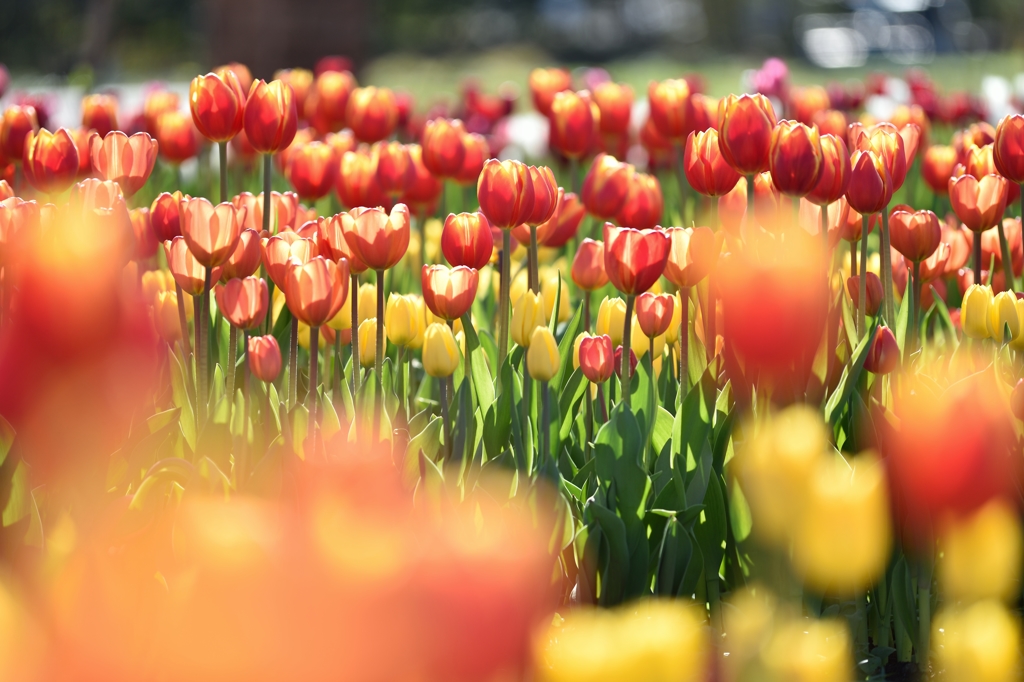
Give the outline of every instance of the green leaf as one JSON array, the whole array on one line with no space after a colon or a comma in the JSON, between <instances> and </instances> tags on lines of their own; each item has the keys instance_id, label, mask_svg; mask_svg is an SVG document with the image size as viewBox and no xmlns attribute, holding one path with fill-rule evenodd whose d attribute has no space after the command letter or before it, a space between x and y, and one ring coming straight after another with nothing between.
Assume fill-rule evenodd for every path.
<instances>
[{"instance_id":1,"label":"green leaf","mask_svg":"<svg viewBox=\"0 0 1024 682\"><path fill-rule=\"evenodd\" d=\"M625 584L629 571L629 551L626 535L626 528L622 520L615 513L599 504L591 504L587 508L597 522L604 535L609 547L609 554L607 568L603 575L602 585L601 604L605 606L614 605L620 603L625 592Z\"/></svg>"},{"instance_id":2,"label":"green leaf","mask_svg":"<svg viewBox=\"0 0 1024 682\"><path fill-rule=\"evenodd\" d=\"M724 544L728 533L724 489L720 478L716 475L711 479L705 499L705 508L701 522L694 527L694 533L703 554L705 574L709 576L713 575L717 576L720 564L724 555Z\"/></svg>"},{"instance_id":3,"label":"green leaf","mask_svg":"<svg viewBox=\"0 0 1024 682\"><path fill-rule=\"evenodd\" d=\"M734 538L738 542L743 542L749 535L752 528L752 517L750 508L746 500L742 490L734 478L731 487L731 493L729 496L729 519Z\"/></svg>"},{"instance_id":4,"label":"green leaf","mask_svg":"<svg viewBox=\"0 0 1024 682\"><path fill-rule=\"evenodd\" d=\"M825 410L825 418L834 429L848 401L851 394L855 389L868 354L875 334L876 325L872 325L868 334L864 336L854 350L851 363L846 366L836 388L826 403Z\"/></svg>"},{"instance_id":5,"label":"green leaf","mask_svg":"<svg viewBox=\"0 0 1024 682\"><path fill-rule=\"evenodd\" d=\"M590 385L583 375L581 370L577 369L571 374L558 399L559 412L561 416L561 423L558 431L559 441L563 441L569 437L574 422L578 414L578 410Z\"/></svg>"},{"instance_id":6,"label":"green leaf","mask_svg":"<svg viewBox=\"0 0 1024 682\"><path fill-rule=\"evenodd\" d=\"M550 384L555 391L557 396L562 394L574 370L573 363L573 351L575 340L582 328L582 303L566 326L559 344L560 367ZM557 315L557 306L554 314Z\"/></svg>"},{"instance_id":7,"label":"green leaf","mask_svg":"<svg viewBox=\"0 0 1024 682\"><path fill-rule=\"evenodd\" d=\"M619 403L613 410L608 422L602 425L596 437L594 453L597 473L603 484L607 485L614 482L619 512L631 523L642 518L645 500L650 487L650 480L641 466L640 459L644 442L638 423L629 408L623 403Z\"/></svg>"},{"instance_id":8,"label":"green leaf","mask_svg":"<svg viewBox=\"0 0 1024 682\"><path fill-rule=\"evenodd\" d=\"M0 465L4 462L11 450L16 436L16 432L9 422L0 415Z\"/></svg>"},{"instance_id":9,"label":"green leaf","mask_svg":"<svg viewBox=\"0 0 1024 682\"><path fill-rule=\"evenodd\" d=\"M29 485L28 466L22 461L18 461L10 481L10 491L3 509L2 519L3 527L8 527L28 517L32 510L31 495Z\"/></svg>"}]
</instances>

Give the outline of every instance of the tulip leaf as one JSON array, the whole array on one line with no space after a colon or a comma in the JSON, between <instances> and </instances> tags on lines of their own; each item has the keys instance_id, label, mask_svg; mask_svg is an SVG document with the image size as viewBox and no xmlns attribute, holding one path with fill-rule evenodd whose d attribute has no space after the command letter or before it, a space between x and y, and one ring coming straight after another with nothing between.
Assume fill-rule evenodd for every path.
<instances>
[{"instance_id":1,"label":"tulip leaf","mask_svg":"<svg viewBox=\"0 0 1024 682\"><path fill-rule=\"evenodd\" d=\"M309 418L309 413L304 404L300 404L291 410L289 415L292 432L291 437L292 442L291 446L293 450L300 458L305 459L305 452L303 446L307 434Z\"/></svg>"},{"instance_id":2,"label":"tulip leaf","mask_svg":"<svg viewBox=\"0 0 1024 682\"><path fill-rule=\"evenodd\" d=\"M627 540L625 523L614 512L598 504L593 504L588 507L602 531L609 548L607 565L602 577L602 593L600 597L600 603L604 606L616 605L621 602L625 589L625 584L629 571L629 550Z\"/></svg>"},{"instance_id":3,"label":"tulip leaf","mask_svg":"<svg viewBox=\"0 0 1024 682\"><path fill-rule=\"evenodd\" d=\"M16 432L9 422L0 415L0 466L5 461L11 450L16 436Z\"/></svg>"},{"instance_id":4,"label":"tulip leaf","mask_svg":"<svg viewBox=\"0 0 1024 682\"><path fill-rule=\"evenodd\" d=\"M177 354L172 351L169 354L169 362L172 387L172 394L174 403L181 408L179 422L183 436L189 448L194 452L196 448L196 421L192 403L185 388L184 368Z\"/></svg>"},{"instance_id":5,"label":"tulip leaf","mask_svg":"<svg viewBox=\"0 0 1024 682\"><path fill-rule=\"evenodd\" d=\"M591 384L584 377L580 369L575 369L569 378L558 397L558 406L561 417L558 433L558 441L563 441L569 437L574 422L578 414L579 407L586 392Z\"/></svg>"},{"instance_id":6,"label":"tulip leaf","mask_svg":"<svg viewBox=\"0 0 1024 682\"><path fill-rule=\"evenodd\" d=\"M412 438L408 444L404 461L403 476L408 485L413 485L424 473L421 467L421 457L431 461L435 459L439 449L442 426L441 417L433 416L422 431Z\"/></svg>"},{"instance_id":7,"label":"tulip leaf","mask_svg":"<svg viewBox=\"0 0 1024 682\"><path fill-rule=\"evenodd\" d=\"M652 432L652 443L655 453L660 453L664 447L672 438L674 419L673 415L666 409L659 406L656 413L654 428Z\"/></svg>"},{"instance_id":8,"label":"tulip leaf","mask_svg":"<svg viewBox=\"0 0 1024 682\"><path fill-rule=\"evenodd\" d=\"M951 320L948 308L942 296L935 290L933 285L929 284L932 289L935 309L939 319L946 330L947 334L947 340L951 343L954 348L958 347L959 342L955 327Z\"/></svg>"},{"instance_id":9,"label":"tulip leaf","mask_svg":"<svg viewBox=\"0 0 1024 682\"><path fill-rule=\"evenodd\" d=\"M910 299L913 297L906 295L901 302L894 323L893 331L896 337L898 347L904 362L908 357L908 349L906 345L906 340L908 328L910 327L909 314L911 306ZM869 336L873 337L873 333Z\"/></svg>"},{"instance_id":10,"label":"tulip leaf","mask_svg":"<svg viewBox=\"0 0 1024 682\"><path fill-rule=\"evenodd\" d=\"M743 542L750 534L753 524L751 511L744 494L735 477L730 488L729 503L729 512L728 516L733 536L737 542Z\"/></svg>"},{"instance_id":11,"label":"tulip leaf","mask_svg":"<svg viewBox=\"0 0 1024 682\"><path fill-rule=\"evenodd\" d=\"M582 322L582 303L566 326L559 344L560 367L553 378L551 385L558 395L562 394L574 370L573 361L573 351L575 340L581 330Z\"/></svg>"},{"instance_id":12,"label":"tulip leaf","mask_svg":"<svg viewBox=\"0 0 1024 682\"><path fill-rule=\"evenodd\" d=\"M485 414L483 436L484 444L488 459L496 459L508 446L512 430L513 408L513 378L511 365L506 361L502 368L502 387L496 401L489 406Z\"/></svg>"},{"instance_id":13,"label":"tulip leaf","mask_svg":"<svg viewBox=\"0 0 1024 682\"><path fill-rule=\"evenodd\" d=\"M664 526L658 553L655 576L654 593L661 596L670 597L675 596L679 588L693 553L693 543L688 532L673 516Z\"/></svg>"},{"instance_id":14,"label":"tulip leaf","mask_svg":"<svg viewBox=\"0 0 1024 682\"><path fill-rule=\"evenodd\" d=\"M918 625L918 618L911 576L904 556L900 556L893 568L891 584L892 588L893 612L898 640L902 631L904 636L916 641L919 630Z\"/></svg>"},{"instance_id":15,"label":"tulip leaf","mask_svg":"<svg viewBox=\"0 0 1024 682\"><path fill-rule=\"evenodd\" d=\"M724 485L719 477L715 474L710 480L704 502L705 508L699 523L694 528L694 534L700 546L704 559L704 568L706 576L710 579L716 579L724 553L724 544L727 538L728 524L725 502Z\"/></svg>"},{"instance_id":16,"label":"tulip leaf","mask_svg":"<svg viewBox=\"0 0 1024 682\"><path fill-rule=\"evenodd\" d=\"M321 427L322 441L329 442L334 435L340 431L341 427L340 420L334 406L333 401L324 396L321 389L320 396Z\"/></svg>"},{"instance_id":17,"label":"tulip leaf","mask_svg":"<svg viewBox=\"0 0 1024 682\"><path fill-rule=\"evenodd\" d=\"M846 333L847 343L850 348L854 348L858 343L857 332L852 303L852 299L845 295L841 296L842 304L843 325Z\"/></svg>"},{"instance_id":18,"label":"tulip leaf","mask_svg":"<svg viewBox=\"0 0 1024 682\"><path fill-rule=\"evenodd\" d=\"M704 572L704 557L699 543L693 531L686 530L691 540L692 552L676 593L676 597L691 598L695 593L700 579Z\"/></svg>"},{"instance_id":19,"label":"tulip leaf","mask_svg":"<svg viewBox=\"0 0 1024 682\"><path fill-rule=\"evenodd\" d=\"M28 517L31 512L31 494L29 486L28 466L19 458L11 458L10 462L13 466L13 471L10 475L9 484L5 484L7 492L2 514L3 527L8 527ZM8 469L8 463L5 459L3 469Z\"/></svg>"},{"instance_id":20,"label":"tulip leaf","mask_svg":"<svg viewBox=\"0 0 1024 682\"><path fill-rule=\"evenodd\" d=\"M619 511L630 526L643 517L645 500L650 490L650 480L641 466L640 461L644 440L636 419L625 403L619 403L613 410L608 422L602 425L596 437L594 454L598 476L606 487L614 482Z\"/></svg>"},{"instance_id":21,"label":"tulip leaf","mask_svg":"<svg viewBox=\"0 0 1024 682\"><path fill-rule=\"evenodd\" d=\"M149 417L146 421L146 425L147 429L150 434L163 429L168 425L176 421L180 415L181 408L172 408L157 413ZM2 442L3 436L0 435L0 461L2 461ZM2 434L3 427L0 423L0 434Z\"/></svg>"},{"instance_id":22,"label":"tulip leaf","mask_svg":"<svg viewBox=\"0 0 1024 682\"><path fill-rule=\"evenodd\" d=\"M845 367L838 384L826 403L825 410L825 418L834 429L848 402L851 394L855 389L874 338L877 325L872 325L869 329L869 333L862 338L853 352L851 362Z\"/></svg>"}]
</instances>

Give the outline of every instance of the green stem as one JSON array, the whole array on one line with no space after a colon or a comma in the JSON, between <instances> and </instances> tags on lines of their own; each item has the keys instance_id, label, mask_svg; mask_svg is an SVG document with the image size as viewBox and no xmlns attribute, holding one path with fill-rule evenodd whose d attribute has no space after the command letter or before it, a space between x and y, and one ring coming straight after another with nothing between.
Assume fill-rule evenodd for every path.
<instances>
[{"instance_id":1,"label":"green stem","mask_svg":"<svg viewBox=\"0 0 1024 682\"><path fill-rule=\"evenodd\" d=\"M223 141L219 143L219 164L220 186L220 202L228 202L227 177L227 141Z\"/></svg>"},{"instance_id":2,"label":"green stem","mask_svg":"<svg viewBox=\"0 0 1024 682\"><path fill-rule=\"evenodd\" d=\"M272 160L272 155L264 154L263 185L263 214L262 229L265 234L269 234L270 225L271 205L271 200Z\"/></svg>"},{"instance_id":3,"label":"green stem","mask_svg":"<svg viewBox=\"0 0 1024 682\"><path fill-rule=\"evenodd\" d=\"M468 382L469 413L468 417L475 414L475 406L474 383L472 367L472 351L469 346L468 338L468 334L463 334L466 338L466 352L464 358L464 381ZM465 446L465 457L468 465L472 458L473 454L473 439L469 438L468 419L467 421L467 434ZM461 317L464 330L473 329L470 311L466 313Z\"/></svg>"},{"instance_id":4,"label":"green stem","mask_svg":"<svg viewBox=\"0 0 1024 682\"><path fill-rule=\"evenodd\" d=\"M583 318L584 326L583 331L588 332L590 331L591 313L590 309L591 305L591 291L587 290L583 292Z\"/></svg>"},{"instance_id":5,"label":"green stem","mask_svg":"<svg viewBox=\"0 0 1024 682\"><path fill-rule=\"evenodd\" d=\"M620 381L622 388L622 399L628 408L631 403L631 393L630 358L632 317L635 298L635 294L628 294L626 298L626 310L624 320L623 339L620 371L621 371Z\"/></svg>"},{"instance_id":6,"label":"green stem","mask_svg":"<svg viewBox=\"0 0 1024 682\"><path fill-rule=\"evenodd\" d=\"M502 233L501 270L499 284L499 326L498 367L496 372L500 380L501 370L506 358L508 347L510 267L511 235L509 230L503 228Z\"/></svg>"},{"instance_id":7,"label":"green stem","mask_svg":"<svg viewBox=\"0 0 1024 682\"><path fill-rule=\"evenodd\" d=\"M1000 220L997 225L1004 275L1006 283L1006 290L1015 292L1016 288L1012 266L1012 262L1008 242L1005 233L1003 222Z\"/></svg>"},{"instance_id":8,"label":"green stem","mask_svg":"<svg viewBox=\"0 0 1024 682\"><path fill-rule=\"evenodd\" d=\"M861 240L861 253L859 279L859 285L858 316L857 321L859 334L864 335L866 331L867 268L868 234L870 214L864 214L862 217L863 222Z\"/></svg>"},{"instance_id":9,"label":"green stem","mask_svg":"<svg viewBox=\"0 0 1024 682\"><path fill-rule=\"evenodd\" d=\"M291 321L289 347L289 377L288 400L289 408L293 408L296 404L297 400L297 385L298 373L297 366L298 344L298 318L292 317Z\"/></svg>"},{"instance_id":10,"label":"green stem","mask_svg":"<svg viewBox=\"0 0 1024 682\"><path fill-rule=\"evenodd\" d=\"M309 447L309 458L315 457L316 445L317 399L318 395L317 386L319 327L310 327L310 354L309 377L309 385L307 394L309 417L307 436Z\"/></svg>"},{"instance_id":11,"label":"green stem","mask_svg":"<svg viewBox=\"0 0 1024 682\"><path fill-rule=\"evenodd\" d=\"M229 344L228 346L226 392L228 397L229 415L232 409L234 401L235 372L237 339L237 328L233 325L229 325Z\"/></svg>"},{"instance_id":12,"label":"green stem","mask_svg":"<svg viewBox=\"0 0 1024 682\"><path fill-rule=\"evenodd\" d=\"M883 209L882 218L881 249L881 259L883 290L883 300L886 324L892 328L895 324L895 315L891 259L891 254L889 228L889 210L888 205Z\"/></svg>"},{"instance_id":13,"label":"green stem","mask_svg":"<svg viewBox=\"0 0 1024 682\"><path fill-rule=\"evenodd\" d=\"M447 387L448 377L442 377L438 379L439 385L442 420L444 439L444 446L445 460L450 460L452 449L452 436L447 395Z\"/></svg>"},{"instance_id":14,"label":"green stem","mask_svg":"<svg viewBox=\"0 0 1024 682\"><path fill-rule=\"evenodd\" d=\"M589 381L585 393L586 404L585 421L584 463L589 462L591 458L591 442L593 441L594 427L594 413L593 398Z\"/></svg>"},{"instance_id":15,"label":"green stem","mask_svg":"<svg viewBox=\"0 0 1024 682\"><path fill-rule=\"evenodd\" d=\"M332 386L332 399L336 404L340 404L341 396L341 384L343 380L342 374L343 374L341 343L341 333L335 329L335 335L333 359Z\"/></svg>"},{"instance_id":16,"label":"green stem","mask_svg":"<svg viewBox=\"0 0 1024 682\"><path fill-rule=\"evenodd\" d=\"M248 339L248 333L243 331L244 356L245 360L243 367L243 396L242 429L238 467L238 472L236 476L236 486L238 490L242 490L247 482L248 472L248 447L250 416L250 381Z\"/></svg>"},{"instance_id":17,"label":"green stem","mask_svg":"<svg viewBox=\"0 0 1024 682\"><path fill-rule=\"evenodd\" d=\"M680 219L683 225L687 225L686 216L687 190L688 183L686 179L684 168L684 154L683 145L680 143L675 146L675 171L679 192L679 209Z\"/></svg>"},{"instance_id":18,"label":"green stem","mask_svg":"<svg viewBox=\"0 0 1024 682\"><path fill-rule=\"evenodd\" d=\"M550 443L550 418L549 395L549 388L547 382L541 382L541 394L542 406L541 423L541 451L542 449L541 461L545 463L551 458Z\"/></svg>"},{"instance_id":19,"label":"green stem","mask_svg":"<svg viewBox=\"0 0 1024 682\"><path fill-rule=\"evenodd\" d=\"M920 322L922 284L920 277L920 261L914 261L912 271L912 292L911 301L913 314L912 319L911 343L910 348L912 352L916 350L918 346Z\"/></svg>"},{"instance_id":20,"label":"green stem","mask_svg":"<svg viewBox=\"0 0 1024 682\"><path fill-rule=\"evenodd\" d=\"M182 349L186 383L186 387L190 395L194 398L196 394L194 382L194 370L187 323L183 292L179 284L175 281L175 286L179 323L181 330L181 345Z\"/></svg>"},{"instance_id":21,"label":"green stem","mask_svg":"<svg viewBox=\"0 0 1024 682\"><path fill-rule=\"evenodd\" d=\"M534 224L529 226L530 234L530 247L528 257L528 270L530 290L535 293L539 291L538 254L537 227Z\"/></svg>"},{"instance_id":22,"label":"green stem","mask_svg":"<svg viewBox=\"0 0 1024 682\"><path fill-rule=\"evenodd\" d=\"M358 323L359 315L358 311L359 285L358 276L352 273L350 280L350 288L349 295L351 298L351 362L353 370L352 373L352 387L353 397L358 393L360 386L360 366Z\"/></svg>"},{"instance_id":23,"label":"green stem","mask_svg":"<svg viewBox=\"0 0 1024 682\"><path fill-rule=\"evenodd\" d=\"M385 270L377 270L377 287L376 338L375 368L377 387L375 398L373 433L373 444L378 443L381 416L383 405L383 362L385 346L384 341L384 311L385 301L384 297L385 283Z\"/></svg>"},{"instance_id":24,"label":"green stem","mask_svg":"<svg viewBox=\"0 0 1024 682\"><path fill-rule=\"evenodd\" d=\"M679 383L680 400L689 390L688 359L688 338L689 316L690 287L682 287L679 289L680 311L680 317L679 340L680 344L679 373L678 377Z\"/></svg>"},{"instance_id":25,"label":"green stem","mask_svg":"<svg viewBox=\"0 0 1024 682\"><path fill-rule=\"evenodd\" d=\"M200 373L199 406L201 424L205 425L208 399L210 334L209 315L210 305L209 304L212 268L205 268L204 289L200 302L201 312L196 320L196 324L202 324L203 330L203 336L202 343L199 347L200 361L201 368Z\"/></svg>"}]
</instances>

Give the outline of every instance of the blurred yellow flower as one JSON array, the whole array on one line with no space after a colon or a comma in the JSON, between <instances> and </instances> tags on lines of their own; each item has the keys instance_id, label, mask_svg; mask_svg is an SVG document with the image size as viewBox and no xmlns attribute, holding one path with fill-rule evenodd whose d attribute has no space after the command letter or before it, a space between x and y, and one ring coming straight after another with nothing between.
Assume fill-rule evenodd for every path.
<instances>
[{"instance_id":1,"label":"blurred yellow flower","mask_svg":"<svg viewBox=\"0 0 1024 682\"><path fill-rule=\"evenodd\" d=\"M932 648L934 669L942 671L943 682L1013 682L1020 679L1020 648L1021 630L1018 618L997 600L985 600L962 609L951 608L938 613L932 624Z\"/></svg>"},{"instance_id":2,"label":"blurred yellow flower","mask_svg":"<svg viewBox=\"0 0 1024 682\"><path fill-rule=\"evenodd\" d=\"M374 367L376 356L376 344L377 322L376 317L371 317L362 321L357 329L359 348L359 362L362 367Z\"/></svg>"},{"instance_id":3,"label":"blurred yellow flower","mask_svg":"<svg viewBox=\"0 0 1024 682\"><path fill-rule=\"evenodd\" d=\"M936 566L940 588L946 598L956 601L972 601L984 599L1015 599L1020 592L1021 555L1024 550L1021 525L1017 512L1006 502L996 499L983 506L970 517L953 522L940 536L941 557Z\"/></svg>"},{"instance_id":4,"label":"blurred yellow flower","mask_svg":"<svg viewBox=\"0 0 1024 682\"><path fill-rule=\"evenodd\" d=\"M422 314L417 308L414 295L402 295L391 293L388 298L385 310L385 329L388 339L393 345L401 347L409 347L418 335L422 335L423 331L420 327L425 319Z\"/></svg>"},{"instance_id":5,"label":"blurred yellow flower","mask_svg":"<svg viewBox=\"0 0 1024 682\"><path fill-rule=\"evenodd\" d=\"M534 329L526 357L529 374L535 380L545 382L550 381L558 371L560 364L558 345L551 331L545 326L539 326Z\"/></svg>"},{"instance_id":6,"label":"blurred yellow flower","mask_svg":"<svg viewBox=\"0 0 1024 682\"><path fill-rule=\"evenodd\" d=\"M991 288L975 284L970 286L965 292L961 306L961 325L965 336L976 339L982 339L990 337L989 311L994 299Z\"/></svg>"},{"instance_id":7,"label":"blurred yellow flower","mask_svg":"<svg viewBox=\"0 0 1024 682\"><path fill-rule=\"evenodd\" d=\"M375 284L363 284L359 287L357 304L358 308L358 320L360 325L367 319L376 317L377 295L377 289Z\"/></svg>"},{"instance_id":8,"label":"blurred yellow flower","mask_svg":"<svg viewBox=\"0 0 1024 682\"><path fill-rule=\"evenodd\" d=\"M596 335L607 335L611 338L613 347L617 347L622 344L626 307L625 301L619 297L612 298L605 296L600 305L596 323Z\"/></svg>"},{"instance_id":9,"label":"blurred yellow flower","mask_svg":"<svg viewBox=\"0 0 1024 682\"><path fill-rule=\"evenodd\" d=\"M451 330L446 324L435 322L427 327L424 336L422 360L425 371L431 376L438 378L450 376L455 370L459 362L459 353L456 342Z\"/></svg>"},{"instance_id":10,"label":"blurred yellow flower","mask_svg":"<svg viewBox=\"0 0 1024 682\"><path fill-rule=\"evenodd\" d=\"M998 342L1003 342L1005 331L1008 331L1010 339L1014 339L1021 334L1020 323L1018 319L1016 304L1017 299L1011 291L1003 291L994 296L990 305L988 313L989 335Z\"/></svg>"},{"instance_id":11,"label":"blurred yellow flower","mask_svg":"<svg viewBox=\"0 0 1024 682\"><path fill-rule=\"evenodd\" d=\"M797 619L778 627L762 651L761 662L766 673L764 682L848 682L853 679L851 642L846 623L838 620L813 620Z\"/></svg>"}]
</instances>

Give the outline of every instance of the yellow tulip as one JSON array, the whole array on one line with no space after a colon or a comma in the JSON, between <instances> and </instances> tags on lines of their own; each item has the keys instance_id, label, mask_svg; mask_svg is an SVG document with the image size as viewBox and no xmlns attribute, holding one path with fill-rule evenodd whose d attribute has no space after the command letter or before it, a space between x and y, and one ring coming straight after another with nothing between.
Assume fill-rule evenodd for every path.
<instances>
[{"instance_id":1,"label":"yellow tulip","mask_svg":"<svg viewBox=\"0 0 1024 682\"><path fill-rule=\"evenodd\" d=\"M1023 549L1021 524L1016 512L1006 502L997 499L990 502L969 517L955 522L943 532L940 539L943 555L937 566L939 584L944 595L953 601L972 601L984 599L1011 599L1020 593L1019 577L1021 569L1021 556Z\"/></svg>"},{"instance_id":2,"label":"yellow tulip","mask_svg":"<svg viewBox=\"0 0 1024 682\"><path fill-rule=\"evenodd\" d=\"M438 378L450 376L455 370L458 365L460 357L455 338L450 328L446 324L436 322L429 325L424 334L422 360L425 371L431 376Z\"/></svg>"},{"instance_id":3,"label":"yellow tulip","mask_svg":"<svg viewBox=\"0 0 1024 682\"><path fill-rule=\"evenodd\" d=\"M599 310L596 323L596 329L597 335L607 335L611 338L613 347L617 347L622 344L626 306L625 301L619 297L612 298L606 297L602 300Z\"/></svg>"},{"instance_id":4,"label":"yellow tulip","mask_svg":"<svg viewBox=\"0 0 1024 682\"><path fill-rule=\"evenodd\" d=\"M518 271L515 276L511 279L509 289L509 297L510 303L513 307L522 295L529 290L529 282L527 269L523 268Z\"/></svg>"},{"instance_id":5,"label":"yellow tulip","mask_svg":"<svg viewBox=\"0 0 1024 682\"><path fill-rule=\"evenodd\" d=\"M989 324L989 311L994 300L991 287L973 284L965 292L961 306L961 324L964 334L970 338L979 339L989 338L991 334Z\"/></svg>"},{"instance_id":6,"label":"yellow tulip","mask_svg":"<svg viewBox=\"0 0 1024 682\"><path fill-rule=\"evenodd\" d=\"M887 487L884 470L873 454L861 454L854 462L853 468L840 460L824 457L809 485L804 510L796 524L793 543L793 565L806 583L820 592L851 596L867 588L885 571L889 558L892 536Z\"/></svg>"},{"instance_id":7,"label":"yellow tulip","mask_svg":"<svg viewBox=\"0 0 1024 682\"><path fill-rule=\"evenodd\" d=\"M1024 324L1020 324L1020 331L1017 336L1012 339L1009 343L1009 347L1014 350L1020 351L1024 351ZM1020 322L1024 321L1024 299L1016 299L1014 303L1019 323Z\"/></svg>"},{"instance_id":8,"label":"yellow tulip","mask_svg":"<svg viewBox=\"0 0 1024 682\"><path fill-rule=\"evenodd\" d=\"M744 667L758 656L772 631L774 617L777 607L774 597L761 585L756 585L732 592L727 600L728 608L723 610L724 628L728 635L729 656L722 660L728 681L741 679Z\"/></svg>"},{"instance_id":9,"label":"yellow tulip","mask_svg":"<svg viewBox=\"0 0 1024 682\"><path fill-rule=\"evenodd\" d=\"M851 667L852 653L849 634L845 622L830 619L817 621L797 619L777 628L761 654L761 662L769 682L847 682L854 677Z\"/></svg>"},{"instance_id":10,"label":"yellow tulip","mask_svg":"<svg viewBox=\"0 0 1024 682\"><path fill-rule=\"evenodd\" d=\"M376 356L376 344L377 322L376 317L371 317L362 321L358 327L359 353L359 361L361 366L366 367L374 367Z\"/></svg>"},{"instance_id":11,"label":"yellow tulip","mask_svg":"<svg viewBox=\"0 0 1024 682\"><path fill-rule=\"evenodd\" d=\"M546 382L551 380L559 370L560 362L558 345L550 329L545 326L539 326L534 329L526 357L528 370L531 377L536 380Z\"/></svg>"},{"instance_id":12,"label":"yellow tulip","mask_svg":"<svg viewBox=\"0 0 1024 682\"><path fill-rule=\"evenodd\" d=\"M545 316L550 320L554 307L558 289L559 282L558 273L552 270L548 277L541 279L541 289L545 302ZM557 322L564 322L570 319L572 315L572 310L569 299L570 295L568 285L563 278L561 282L561 296L559 300L559 306Z\"/></svg>"},{"instance_id":13,"label":"yellow tulip","mask_svg":"<svg viewBox=\"0 0 1024 682\"><path fill-rule=\"evenodd\" d=\"M352 296L350 291L342 307L334 317L325 324L336 331L342 331L351 328L352 321L351 316L351 310Z\"/></svg>"},{"instance_id":14,"label":"yellow tulip","mask_svg":"<svg viewBox=\"0 0 1024 682\"><path fill-rule=\"evenodd\" d=\"M675 346L679 339L679 335L682 316L681 317L682 304L680 296L676 293L673 308L672 318L668 328L664 335L664 341L670 346Z\"/></svg>"},{"instance_id":15,"label":"yellow tulip","mask_svg":"<svg viewBox=\"0 0 1024 682\"><path fill-rule=\"evenodd\" d=\"M182 332L178 313L176 292L172 291L158 291L153 300L153 318L156 329L162 339L169 343L173 343L181 338Z\"/></svg>"},{"instance_id":16,"label":"yellow tulip","mask_svg":"<svg viewBox=\"0 0 1024 682\"><path fill-rule=\"evenodd\" d=\"M175 284L172 276L168 271L160 270L151 270L143 273L141 277L141 287L144 300L151 303L155 300L156 296L159 292L175 290Z\"/></svg>"},{"instance_id":17,"label":"yellow tulip","mask_svg":"<svg viewBox=\"0 0 1024 682\"><path fill-rule=\"evenodd\" d=\"M1004 291L994 296L988 310L989 335L1001 344L1004 338L1004 329L1008 329L1010 338L1014 340L1020 333L1020 324L1017 312L1015 295L1009 291Z\"/></svg>"},{"instance_id":18,"label":"yellow tulip","mask_svg":"<svg viewBox=\"0 0 1024 682\"><path fill-rule=\"evenodd\" d=\"M375 284L363 284L359 287L358 296L358 320L360 325L367 319L376 317L377 295L377 290Z\"/></svg>"},{"instance_id":19,"label":"yellow tulip","mask_svg":"<svg viewBox=\"0 0 1024 682\"><path fill-rule=\"evenodd\" d=\"M426 328L432 323L436 321L434 317L425 304L421 296L409 294L408 295L414 310L416 325L416 334L407 347L413 350L418 350L422 348Z\"/></svg>"},{"instance_id":20,"label":"yellow tulip","mask_svg":"<svg viewBox=\"0 0 1024 682\"><path fill-rule=\"evenodd\" d=\"M634 316L632 321L631 330L631 348L636 355L638 360L643 358L650 349L650 339L645 336L639 324L638 318ZM664 351L666 340L666 335L664 334L654 338L654 354L655 362L660 359Z\"/></svg>"},{"instance_id":21,"label":"yellow tulip","mask_svg":"<svg viewBox=\"0 0 1024 682\"><path fill-rule=\"evenodd\" d=\"M523 347L529 347L534 329L539 326L546 326L545 307L543 294L525 291L514 304L510 330L513 341Z\"/></svg>"},{"instance_id":22,"label":"yellow tulip","mask_svg":"<svg viewBox=\"0 0 1024 682\"><path fill-rule=\"evenodd\" d=\"M1002 604L995 600L985 600L962 609L950 608L939 613L932 622L932 649L935 669L945 671L942 679L948 682L1014 682L1020 679L1020 649L1021 629L1018 619Z\"/></svg>"},{"instance_id":23,"label":"yellow tulip","mask_svg":"<svg viewBox=\"0 0 1024 682\"><path fill-rule=\"evenodd\" d=\"M414 295L405 296L392 293L389 296L385 310L385 329L388 339L393 345L401 347L409 347L419 333L423 317L416 307Z\"/></svg>"}]
</instances>

